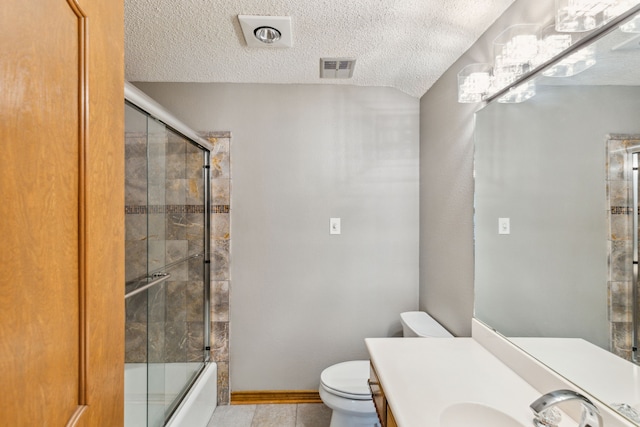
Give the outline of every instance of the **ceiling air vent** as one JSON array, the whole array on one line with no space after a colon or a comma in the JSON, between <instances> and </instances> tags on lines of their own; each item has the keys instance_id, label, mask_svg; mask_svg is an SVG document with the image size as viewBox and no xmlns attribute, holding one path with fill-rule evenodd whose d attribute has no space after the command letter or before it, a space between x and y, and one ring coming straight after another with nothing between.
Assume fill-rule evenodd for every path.
<instances>
[{"instance_id":1,"label":"ceiling air vent","mask_svg":"<svg viewBox=\"0 0 640 427\"><path fill-rule=\"evenodd\" d=\"M352 77L355 66L355 59L351 58L321 58L320 63L320 78L331 78L346 79Z\"/></svg>"}]
</instances>

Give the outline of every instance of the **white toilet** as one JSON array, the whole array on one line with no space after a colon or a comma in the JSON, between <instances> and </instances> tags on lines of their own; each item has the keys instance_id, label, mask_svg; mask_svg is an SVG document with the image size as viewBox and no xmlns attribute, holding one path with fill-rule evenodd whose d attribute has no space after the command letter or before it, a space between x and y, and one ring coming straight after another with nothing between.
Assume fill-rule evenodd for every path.
<instances>
[{"instance_id":1,"label":"white toilet","mask_svg":"<svg viewBox=\"0 0 640 427\"><path fill-rule=\"evenodd\" d=\"M332 409L332 415L330 427L375 427L380 426L368 384L370 372L370 362L365 360L343 362L333 365L322 371L319 392L321 399L325 405ZM425 312L414 311L401 313L401 320L404 337L454 337L446 329Z\"/></svg>"},{"instance_id":2,"label":"white toilet","mask_svg":"<svg viewBox=\"0 0 640 427\"><path fill-rule=\"evenodd\" d=\"M321 374L321 381L319 392L321 399L325 405L332 409L332 414L330 427L371 427L380 426L368 384L370 365L368 360L358 360L339 363L326 368Z\"/></svg>"}]
</instances>

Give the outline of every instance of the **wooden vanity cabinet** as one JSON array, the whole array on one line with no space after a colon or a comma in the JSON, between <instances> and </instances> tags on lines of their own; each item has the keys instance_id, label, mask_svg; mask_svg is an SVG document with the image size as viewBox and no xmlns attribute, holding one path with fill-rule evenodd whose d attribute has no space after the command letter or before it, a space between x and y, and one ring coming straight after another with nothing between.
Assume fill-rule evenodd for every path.
<instances>
[{"instance_id":1,"label":"wooden vanity cabinet","mask_svg":"<svg viewBox=\"0 0 640 427\"><path fill-rule=\"evenodd\" d=\"M382 427L397 427L397 423L396 423L388 403L374 367L371 363L370 370L369 387L371 391L376 411Z\"/></svg>"}]
</instances>

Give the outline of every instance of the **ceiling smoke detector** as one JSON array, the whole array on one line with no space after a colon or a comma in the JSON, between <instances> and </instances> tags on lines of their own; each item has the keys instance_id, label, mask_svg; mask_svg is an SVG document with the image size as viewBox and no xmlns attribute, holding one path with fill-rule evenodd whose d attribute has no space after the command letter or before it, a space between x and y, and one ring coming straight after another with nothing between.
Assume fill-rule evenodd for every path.
<instances>
[{"instance_id":1,"label":"ceiling smoke detector","mask_svg":"<svg viewBox=\"0 0 640 427\"><path fill-rule=\"evenodd\" d=\"M352 77L353 75L356 60L353 58L320 58L320 78L347 79Z\"/></svg>"},{"instance_id":2,"label":"ceiling smoke detector","mask_svg":"<svg viewBox=\"0 0 640 427\"><path fill-rule=\"evenodd\" d=\"M266 16L238 15L238 19L241 26L244 37L248 47L275 48L286 48L292 46L291 17L284 16Z\"/></svg>"}]
</instances>

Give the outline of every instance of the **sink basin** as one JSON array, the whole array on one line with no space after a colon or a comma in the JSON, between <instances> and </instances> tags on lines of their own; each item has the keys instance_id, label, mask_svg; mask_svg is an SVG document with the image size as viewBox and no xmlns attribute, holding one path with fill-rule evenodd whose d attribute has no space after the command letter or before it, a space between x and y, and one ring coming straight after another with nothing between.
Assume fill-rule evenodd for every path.
<instances>
[{"instance_id":1,"label":"sink basin","mask_svg":"<svg viewBox=\"0 0 640 427\"><path fill-rule=\"evenodd\" d=\"M498 410L480 403L466 402L462 402L450 406L444 409L440 417L440 427L469 427L473 426L480 427L484 426L489 427L530 427L527 425L523 424L510 416Z\"/></svg>"}]
</instances>

